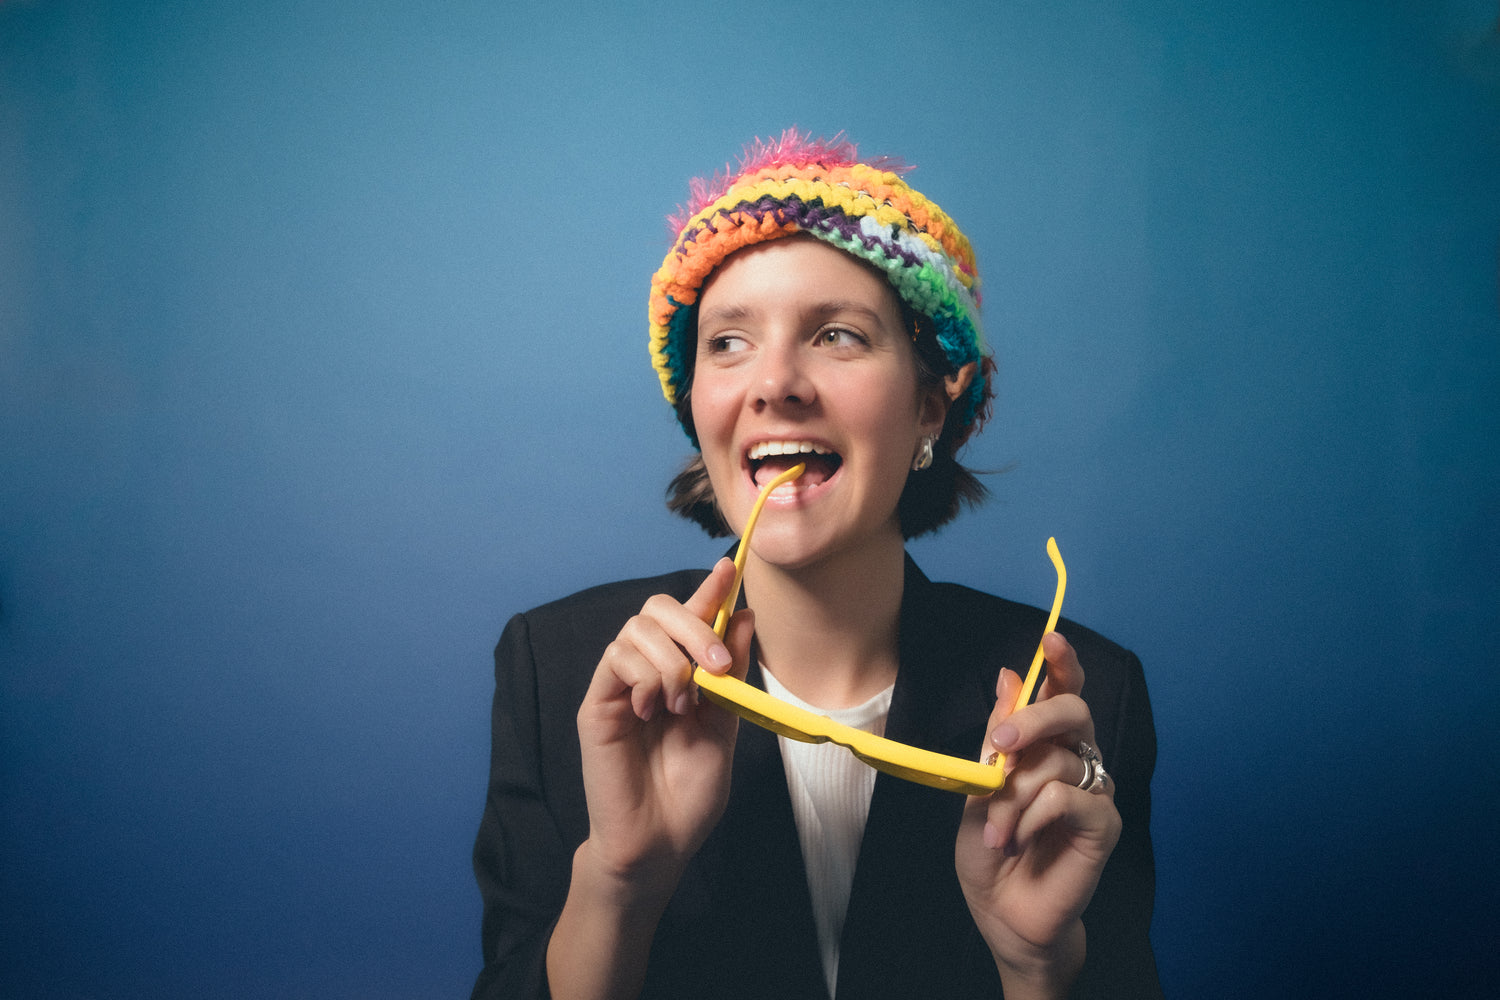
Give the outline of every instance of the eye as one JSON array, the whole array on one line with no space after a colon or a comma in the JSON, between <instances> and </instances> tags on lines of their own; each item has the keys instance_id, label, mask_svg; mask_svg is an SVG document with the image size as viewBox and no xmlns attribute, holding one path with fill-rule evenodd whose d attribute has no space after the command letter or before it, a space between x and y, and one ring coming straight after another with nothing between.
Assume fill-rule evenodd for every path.
<instances>
[{"instance_id":1,"label":"eye","mask_svg":"<svg viewBox=\"0 0 1500 1000\"><path fill-rule=\"evenodd\" d=\"M703 347L706 354L725 354L736 353L747 349L748 345L744 338L731 334L720 334L707 337L704 342Z\"/></svg>"},{"instance_id":2,"label":"eye","mask_svg":"<svg viewBox=\"0 0 1500 1000\"><path fill-rule=\"evenodd\" d=\"M864 336L846 327L832 326L819 330L815 341L821 346L834 347L851 347L863 345L869 342Z\"/></svg>"}]
</instances>

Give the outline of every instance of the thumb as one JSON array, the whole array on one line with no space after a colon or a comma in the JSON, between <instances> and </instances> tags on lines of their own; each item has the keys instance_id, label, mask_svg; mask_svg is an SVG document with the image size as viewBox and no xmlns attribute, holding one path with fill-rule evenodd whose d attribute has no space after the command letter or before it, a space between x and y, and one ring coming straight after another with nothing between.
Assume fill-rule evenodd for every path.
<instances>
[{"instance_id":1,"label":"thumb","mask_svg":"<svg viewBox=\"0 0 1500 1000\"><path fill-rule=\"evenodd\" d=\"M748 671L751 644L754 630L754 618L752 610L745 608L731 616L726 632L726 645L731 655L732 661L725 673L739 681L744 681ZM739 721L738 712L726 704L721 704L710 709L710 725L731 745L738 731Z\"/></svg>"}]
</instances>

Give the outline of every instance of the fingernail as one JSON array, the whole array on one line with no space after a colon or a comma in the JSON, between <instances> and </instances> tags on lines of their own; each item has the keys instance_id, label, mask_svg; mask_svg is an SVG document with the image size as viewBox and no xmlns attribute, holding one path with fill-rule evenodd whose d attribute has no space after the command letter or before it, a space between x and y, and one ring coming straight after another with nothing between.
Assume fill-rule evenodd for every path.
<instances>
[{"instance_id":1,"label":"fingernail","mask_svg":"<svg viewBox=\"0 0 1500 1000\"><path fill-rule=\"evenodd\" d=\"M990 739L992 745L1001 750L1010 750L1019 737L1019 731L1013 724L1006 722L997 727L991 734Z\"/></svg>"},{"instance_id":2,"label":"fingernail","mask_svg":"<svg viewBox=\"0 0 1500 1000\"><path fill-rule=\"evenodd\" d=\"M732 662L732 658L727 648L722 645L716 644L709 647L706 653L706 658L709 665L720 668L729 666Z\"/></svg>"},{"instance_id":3,"label":"fingernail","mask_svg":"<svg viewBox=\"0 0 1500 1000\"><path fill-rule=\"evenodd\" d=\"M690 703L690 693L684 690L675 700L673 707L674 714L681 715L685 715L689 711Z\"/></svg>"},{"instance_id":4,"label":"fingernail","mask_svg":"<svg viewBox=\"0 0 1500 1000\"><path fill-rule=\"evenodd\" d=\"M1000 836L998 828L992 823L986 822L983 832L983 841L986 848L993 850L999 846L1000 842Z\"/></svg>"},{"instance_id":5,"label":"fingernail","mask_svg":"<svg viewBox=\"0 0 1500 1000\"><path fill-rule=\"evenodd\" d=\"M1019 676L1007 669L1002 669L997 680L997 698L1009 702L1014 700L1015 693L1019 690L1020 682Z\"/></svg>"}]
</instances>

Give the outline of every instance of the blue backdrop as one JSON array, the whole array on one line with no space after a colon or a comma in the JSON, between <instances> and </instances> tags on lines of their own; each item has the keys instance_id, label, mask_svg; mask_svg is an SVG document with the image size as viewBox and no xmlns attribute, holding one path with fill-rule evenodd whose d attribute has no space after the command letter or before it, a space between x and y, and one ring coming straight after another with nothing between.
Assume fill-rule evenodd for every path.
<instances>
[{"instance_id":1,"label":"blue backdrop","mask_svg":"<svg viewBox=\"0 0 1500 1000\"><path fill-rule=\"evenodd\" d=\"M645 359L646 282L668 243L662 216L751 137L795 124L916 161L915 183L957 217L978 246L1000 376L997 415L968 458L995 470L993 501L914 550L929 574L1040 602L1051 594L1043 541L1055 533L1070 564L1069 613L1134 647L1146 662L1161 740L1154 829L1160 869L1155 945L1172 996L1475 995L1494 977L1496 656L1500 515L1500 51L1494 2L951 2L863 10L812 2L747 12L726 4L0 2L0 997L449 997L465 995L478 967L478 903L467 859L484 792L491 648L508 614L593 582L712 562L722 546L664 512L661 490L687 451Z\"/></svg>"}]
</instances>

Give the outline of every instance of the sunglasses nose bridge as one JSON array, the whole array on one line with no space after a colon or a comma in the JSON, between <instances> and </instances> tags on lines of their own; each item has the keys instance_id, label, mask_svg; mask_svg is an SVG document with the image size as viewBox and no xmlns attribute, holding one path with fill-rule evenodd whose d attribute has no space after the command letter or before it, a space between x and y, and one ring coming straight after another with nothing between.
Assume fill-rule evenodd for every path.
<instances>
[{"instance_id":1,"label":"sunglasses nose bridge","mask_svg":"<svg viewBox=\"0 0 1500 1000\"><path fill-rule=\"evenodd\" d=\"M782 736L805 743L812 744L825 743L829 740L825 737L807 733L794 727L788 726L776 720L763 717L758 724Z\"/></svg>"}]
</instances>

